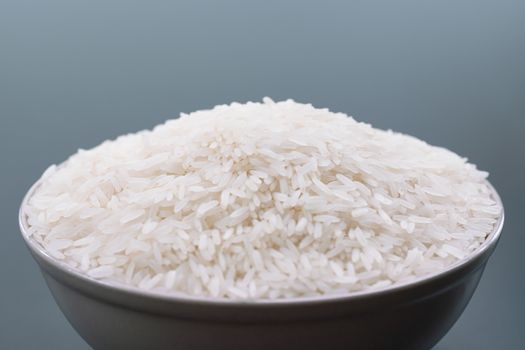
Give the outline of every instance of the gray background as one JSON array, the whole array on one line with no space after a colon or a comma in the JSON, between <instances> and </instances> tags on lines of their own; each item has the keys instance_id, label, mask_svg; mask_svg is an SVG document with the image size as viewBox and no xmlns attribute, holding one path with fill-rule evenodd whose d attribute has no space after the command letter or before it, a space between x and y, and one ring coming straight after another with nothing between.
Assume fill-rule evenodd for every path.
<instances>
[{"instance_id":1,"label":"gray background","mask_svg":"<svg viewBox=\"0 0 525 350\"><path fill-rule=\"evenodd\" d=\"M0 1L0 207L0 218L3 225L0 237L0 349L87 349L56 307L37 268L22 243L17 226L17 209L24 192L48 165L62 161L79 147L91 147L106 139L152 126L180 113L233 101L260 100L265 94L277 99L291 98L348 113L375 126L402 131L456 151L489 172L506 205L507 221L500 245L493 256L477 292L460 320L436 349L524 349L525 345L525 284L522 259L524 212L525 92L525 1L316 1L178 1Z\"/></svg>"}]
</instances>

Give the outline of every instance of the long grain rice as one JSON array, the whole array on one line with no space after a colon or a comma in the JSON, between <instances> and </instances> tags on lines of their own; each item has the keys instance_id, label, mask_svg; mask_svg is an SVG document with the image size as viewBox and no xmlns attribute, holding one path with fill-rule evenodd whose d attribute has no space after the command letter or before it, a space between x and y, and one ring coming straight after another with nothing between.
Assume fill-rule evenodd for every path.
<instances>
[{"instance_id":1,"label":"long grain rice","mask_svg":"<svg viewBox=\"0 0 525 350\"><path fill-rule=\"evenodd\" d=\"M502 210L490 195L485 173L452 152L402 134L375 129L346 115L290 101L278 102L265 98L262 103L230 104L185 115L149 130L123 136L88 150L81 150L59 166L52 166L43 174L40 185L24 209L31 237L55 258L92 277L154 290L224 298L249 299L278 298L352 292L383 287L436 273L474 252L493 229Z\"/></svg>"}]
</instances>

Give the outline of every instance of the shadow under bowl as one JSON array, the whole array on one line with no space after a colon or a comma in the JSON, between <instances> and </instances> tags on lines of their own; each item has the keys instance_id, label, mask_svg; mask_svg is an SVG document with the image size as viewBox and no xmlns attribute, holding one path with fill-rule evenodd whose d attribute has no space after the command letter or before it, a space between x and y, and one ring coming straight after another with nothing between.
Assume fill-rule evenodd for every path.
<instances>
[{"instance_id":1,"label":"shadow under bowl","mask_svg":"<svg viewBox=\"0 0 525 350\"><path fill-rule=\"evenodd\" d=\"M58 305L76 331L95 349L229 349L273 350L346 349L429 349L439 341L453 325L467 305L477 286L489 257L494 250L501 233L504 219L503 211L494 229L483 244L472 254L439 273L403 284L394 285L378 290L341 295L253 301L240 301L189 296L141 290L137 288L92 279L53 258L27 235L27 223L22 209L40 182L36 182L28 192L22 203L19 220L25 242L36 261ZM501 205L501 200L491 185L492 197Z\"/></svg>"}]
</instances>

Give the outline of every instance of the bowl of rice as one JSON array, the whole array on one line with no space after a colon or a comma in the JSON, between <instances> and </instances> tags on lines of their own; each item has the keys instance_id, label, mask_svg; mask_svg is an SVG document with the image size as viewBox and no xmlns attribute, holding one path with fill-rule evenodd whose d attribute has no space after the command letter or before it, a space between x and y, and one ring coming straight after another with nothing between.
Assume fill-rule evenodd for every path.
<instances>
[{"instance_id":1,"label":"bowl of rice","mask_svg":"<svg viewBox=\"0 0 525 350\"><path fill-rule=\"evenodd\" d=\"M288 100L277 103L266 97L261 103L234 103L186 114L151 129L106 141L90 150L81 150L59 165L49 167L27 193L21 205L19 218L22 235L62 312L81 336L95 349L320 349L429 349L438 342L460 316L474 292L502 231L504 213L500 197L487 180L488 174L451 151L396 132L380 130L345 115Z\"/></svg>"}]
</instances>

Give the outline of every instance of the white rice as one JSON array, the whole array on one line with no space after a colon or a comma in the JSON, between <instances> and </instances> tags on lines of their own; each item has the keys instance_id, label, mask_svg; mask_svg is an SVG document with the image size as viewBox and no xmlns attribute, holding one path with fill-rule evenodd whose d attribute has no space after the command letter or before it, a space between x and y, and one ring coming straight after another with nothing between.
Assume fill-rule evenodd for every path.
<instances>
[{"instance_id":1,"label":"white rice","mask_svg":"<svg viewBox=\"0 0 525 350\"><path fill-rule=\"evenodd\" d=\"M352 292L387 286L438 272L474 252L493 229L501 211L485 181L487 174L453 153L406 135L375 129L348 116L288 100L276 103L266 97L262 103L230 104L185 115L149 130L123 136L88 150L81 150L58 167L52 166L42 175L42 182L25 208L30 236L55 258L92 277L165 292L180 292L192 295L239 299L282 298Z\"/></svg>"}]
</instances>

